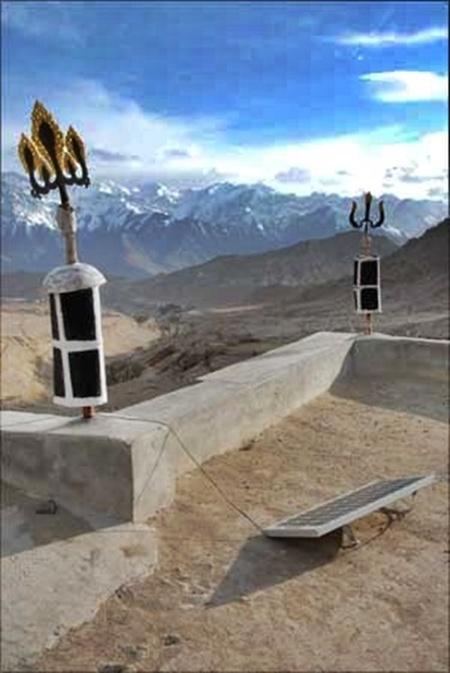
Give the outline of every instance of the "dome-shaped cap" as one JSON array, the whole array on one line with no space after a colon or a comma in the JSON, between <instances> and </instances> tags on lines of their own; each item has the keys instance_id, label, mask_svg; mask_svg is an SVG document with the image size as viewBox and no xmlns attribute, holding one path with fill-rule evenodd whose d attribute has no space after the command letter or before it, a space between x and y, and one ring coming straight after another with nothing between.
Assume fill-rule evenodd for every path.
<instances>
[{"instance_id":1,"label":"dome-shaped cap","mask_svg":"<svg viewBox=\"0 0 450 673\"><path fill-rule=\"evenodd\" d=\"M105 278L99 270L88 264L78 262L73 264L58 267L49 272L43 281L43 285L49 293L61 293L100 286L106 282Z\"/></svg>"}]
</instances>

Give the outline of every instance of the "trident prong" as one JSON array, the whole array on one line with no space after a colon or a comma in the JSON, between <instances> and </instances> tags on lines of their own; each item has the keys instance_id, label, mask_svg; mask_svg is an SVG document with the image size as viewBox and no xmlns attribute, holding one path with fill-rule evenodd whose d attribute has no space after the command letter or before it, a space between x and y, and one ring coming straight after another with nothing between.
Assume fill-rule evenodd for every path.
<instances>
[{"instance_id":1,"label":"trident prong","mask_svg":"<svg viewBox=\"0 0 450 673\"><path fill-rule=\"evenodd\" d=\"M351 210L349 216L349 221L352 226L359 229L364 226L364 233L367 234L369 228L376 228L382 225L385 219L384 204L382 200L379 203L379 218L375 223L370 217L370 211L373 198L370 192L364 193L365 209L364 218L359 221L356 218L357 205L355 201L352 202Z\"/></svg>"}]
</instances>

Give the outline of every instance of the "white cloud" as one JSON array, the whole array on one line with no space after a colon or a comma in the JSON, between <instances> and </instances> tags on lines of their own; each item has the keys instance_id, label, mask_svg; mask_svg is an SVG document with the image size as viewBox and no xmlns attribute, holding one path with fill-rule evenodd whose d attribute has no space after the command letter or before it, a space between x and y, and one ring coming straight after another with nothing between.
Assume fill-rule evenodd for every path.
<instances>
[{"instance_id":1,"label":"white cloud","mask_svg":"<svg viewBox=\"0 0 450 673\"><path fill-rule=\"evenodd\" d=\"M74 20L72 3L65 3L60 0L48 0L30 1L10 0L2 2L2 8L1 19L4 26L19 31L24 35L39 40L50 40L60 43L65 49L68 42L78 44L84 42L84 37L79 25Z\"/></svg>"},{"instance_id":2,"label":"white cloud","mask_svg":"<svg viewBox=\"0 0 450 673\"><path fill-rule=\"evenodd\" d=\"M180 171L191 169L197 163L201 164L201 156L212 141L219 142L224 128L223 120L210 117L183 118L162 116L145 110L133 100L112 94L101 84L93 80L75 80L66 89L51 88L42 92L42 101L55 115L62 128L67 128L71 123L84 138L88 149L96 148L91 157L92 168L101 159L99 169L104 170L107 154L129 157L129 161L111 161L109 167L110 172L152 173L155 169L171 168ZM21 93L19 87L15 87L14 110L4 102L3 140L6 159L15 151L21 131L28 132L30 124L29 119L34 100L33 91L27 90L26 94ZM174 148L178 149L177 153L172 152Z\"/></svg>"},{"instance_id":3,"label":"white cloud","mask_svg":"<svg viewBox=\"0 0 450 673\"><path fill-rule=\"evenodd\" d=\"M244 182L254 182L261 180L282 191L307 194L313 191L332 191L349 196L369 190L376 194L390 191L403 198L426 198L429 189L440 185L444 192L446 181L447 160L445 150L448 140L447 131L426 134L412 141L399 127L388 127L365 132L325 138L308 142L229 150L215 160L218 168ZM403 172L394 176L389 191L385 187L385 171L392 166L400 166L407 170L414 166L415 175L424 179L413 183L402 181ZM287 172L293 176L310 174L309 180L287 183L278 179Z\"/></svg>"},{"instance_id":4,"label":"white cloud","mask_svg":"<svg viewBox=\"0 0 450 673\"><path fill-rule=\"evenodd\" d=\"M425 198L430 190L438 188L440 175L445 189L447 132L431 133L413 139L398 125L310 141L253 145L234 145L226 135L226 120L206 117L187 118L165 117L144 109L134 101L112 94L97 82L84 80L72 83L66 91L55 90L46 92L43 101L55 114L63 129L72 123L86 141L92 180L102 177L157 180L180 186L199 186L222 180L249 183L262 181L282 191L307 194L313 191L334 191L346 196L369 190L378 195L386 190L386 171L395 167L403 169L392 173L390 191L404 197ZM28 94L15 99L14 117L3 119L4 169L22 170L16 159L16 146L21 131L26 130L33 101ZM11 107L5 104L4 113L11 116ZM407 174L415 176L413 181L401 179ZM297 178L297 182L287 182L286 178Z\"/></svg>"},{"instance_id":5,"label":"white cloud","mask_svg":"<svg viewBox=\"0 0 450 673\"><path fill-rule=\"evenodd\" d=\"M414 46L440 41L448 39L448 29L444 26L440 27L432 27L415 32L405 33L400 33L393 31L384 32L354 33L339 36L334 40L339 44L365 47L370 48L381 48L399 45Z\"/></svg>"},{"instance_id":6,"label":"white cloud","mask_svg":"<svg viewBox=\"0 0 450 673\"><path fill-rule=\"evenodd\" d=\"M390 103L406 102L429 101L444 101L448 99L448 76L429 71L418 71L399 70L392 71L368 73L360 76L361 80L369 82L373 87L373 97L383 102Z\"/></svg>"}]
</instances>

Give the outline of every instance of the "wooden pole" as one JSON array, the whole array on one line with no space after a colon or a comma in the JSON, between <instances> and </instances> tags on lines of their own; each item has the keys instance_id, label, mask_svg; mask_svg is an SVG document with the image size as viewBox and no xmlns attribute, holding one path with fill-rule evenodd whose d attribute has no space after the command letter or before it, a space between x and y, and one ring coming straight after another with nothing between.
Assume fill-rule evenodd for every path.
<instances>
[{"instance_id":1,"label":"wooden pole","mask_svg":"<svg viewBox=\"0 0 450 673\"><path fill-rule=\"evenodd\" d=\"M363 237L362 250L363 255L369 256L371 253L371 241L367 226L366 226ZM372 335L373 331L373 326L372 313L365 313L364 318L364 335Z\"/></svg>"},{"instance_id":2,"label":"wooden pole","mask_svg":"<svg viewBox=\"0 0 450 673\"><path fill-rule=\"evenodd\" d=\"M76 222L74 214L74 210L67 198L58 208L57 213L57 223L64 237L65 243L66 260L67 264L74 264L78 262L78 256L76 238ZM95 406L84 406L82 409L82 417L86 420L93 418L95 415Z\"/></svg>"},{"instance_id":3,"label":"wooden pole","mask_svg":"<svg viewBox=\"0 0 450 673\"><path fill-rule=\"evenodd\" d=\"M93 406L85 406L83 407L82 408L82 415L83 419L88 420L94 417L95 415L95 407Z\"/></svg>"},{"instance_id":4,"label":"wooden pole","mask_svg":"<svg viewBox=\"0 0 450 673\"><path fill-rule=\"evenodd\" d=\"M370 335L373 333L372 324L372 314L370 313L365 313L365 321L364 332L366 335Z\"/></svg>"}]
</instances>

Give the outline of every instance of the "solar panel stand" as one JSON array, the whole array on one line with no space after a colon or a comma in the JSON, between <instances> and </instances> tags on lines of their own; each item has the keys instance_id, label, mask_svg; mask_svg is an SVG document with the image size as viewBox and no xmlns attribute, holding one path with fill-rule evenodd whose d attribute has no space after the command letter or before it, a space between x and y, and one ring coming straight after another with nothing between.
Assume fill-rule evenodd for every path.
<instances>
[{"instance_id":1,"label":"solar panel stand","mask_svg":"<svg viewBox=\"0 0 450 673\"><path fill-rule=\"evenodd\" d=\"M341 527L341 546L343 549L350 548L358 547L360 543L359 539L355 535L352 526L348 524Z\"/></svg>"},{"instance_id":2,"label":"solar panel stand","mask_svg":"<svg viewBox=\"0 0 450 673\"><path fill-rule=\"evenodd\" d=\"M382 507L379 511L386 515L389 518L390 522L403 519L413 508L413 504L404 510L400 510L396 508L388 507ZM410 496L414 499L418 491L414 491Z\"/></svg>"}]
</instances>

